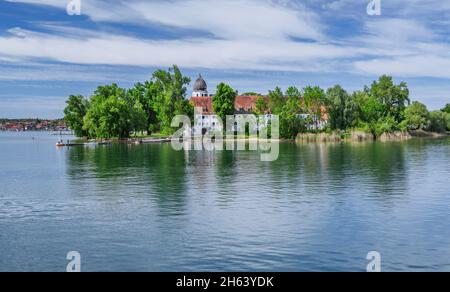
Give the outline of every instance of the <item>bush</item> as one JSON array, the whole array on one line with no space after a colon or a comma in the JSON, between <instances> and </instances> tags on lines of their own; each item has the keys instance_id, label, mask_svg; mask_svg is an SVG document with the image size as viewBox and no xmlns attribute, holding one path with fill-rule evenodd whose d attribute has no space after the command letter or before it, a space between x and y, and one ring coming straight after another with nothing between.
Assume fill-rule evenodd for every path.
<instances>
[{"instance_id":1,"label":"bush","mask_svg":"<svg viewBox=\"0 0 450 292\"><path fill-rule=\"evenodd\" d=\"M450 131L450 113L446 113L445 117L446 119L447 126L447 130Z\"/></svg>"},{"instance_id":2,"label":"bush","mask_svg":"<svg viewBox=\"0 0 450 292\"><path fill-rule=\"evenodd\" d=\"M434 111L430 113L430 125L428 129L429 131L441 133L446 131L448 127L448 119L447 114L441 111Z\"/></svg>"},{"instance_id":3,"label":"bush","mask_svg":"<svg viewBox=\"0 0 450 292\"><path fill-rule=\"evenodd\" d=\"M422 130L428 128L430 125L430 114L425 105L419 102L415 101L411 105L407 107L404 114L405 118L400 125L401 130Z\"/></svg>"},{"instance_id":4,"label":"bush","mask_svg":"<svg viewBox=\"0 0 450 292\"><path fill-rule=\"evenodd\" d=\"M304 120L300 118L296 117L292 117L281 116L280 119L280 137L286 139L295 139L298 134L301 133L305 133L306 131L306 125Z\"/></svg>"},{"instance_id":5,"label":"bush","mask_svg":"<svg viewBox=\"0 0 450 292\"><path fill-rule=\"evenodd\" d=\"M441 110L444 112L450 114L450 104L448 104Z\"/></svg>"},{"instance_id":6,"label":"bush","mask_svg":"<svg viewBox=\"0 0 450 292\"><path fill-rule=\"evenodd\" d=\"M391 133L399 130L400 129L398 124L394 117L389 116L379 119L378 122L375 124L375 128L373 132L377 137L381 136L384 133Z\"/></svg>"}]
</instances>

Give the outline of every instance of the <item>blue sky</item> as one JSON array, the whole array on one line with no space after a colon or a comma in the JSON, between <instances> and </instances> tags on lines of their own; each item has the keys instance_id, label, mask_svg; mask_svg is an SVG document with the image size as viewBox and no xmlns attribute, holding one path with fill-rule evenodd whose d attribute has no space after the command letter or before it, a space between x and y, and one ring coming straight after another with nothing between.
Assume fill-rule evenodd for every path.
<instances>
[{"instance_id":1,"label":"blue sky","mask_svg":"<svg viewBox=\"0 0 450 292\"><path fill-rule=\"evenodd\" d=\"M62 117L65 99L70 94L88 95L99 85L114 82L128 88L136 82L148 79L154 70L177 64L185 74L194 79L199 72L204 76L211 90L221 81L228 83L240 91L253 91L264 93L275 87L318 85L326 88L339 83L349 91L361 89L382 74L392 75L397 82L406 81L410 87L412 99L422 101L432 109L438 109L450 101L450 0L381 0L382 16L369 16L365 10L370 0L133 0L124 1L81 0L81 16L69 16L65 10L69 0L0 0L0 117L32 117L53 118Z\"/></svg>"}]
</instances>

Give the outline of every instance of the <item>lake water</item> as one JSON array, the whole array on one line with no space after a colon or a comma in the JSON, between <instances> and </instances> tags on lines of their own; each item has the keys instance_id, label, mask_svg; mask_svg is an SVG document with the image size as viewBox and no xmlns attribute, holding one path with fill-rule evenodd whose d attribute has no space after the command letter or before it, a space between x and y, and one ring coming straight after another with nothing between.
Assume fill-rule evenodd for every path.
<instances>
[{"instance_id":1,"label":"lake water","mask_svg":"<svg viewBox=\"0 0 450 292\"><path fill-rule=\"evenodd\" d=\"M174 152L169 144L145 145L119 145L57 149L54 145L58 137L43 133L0 133L0 271L65 271L67 263L66 256L69 251L80 251L82 271L366 271L368 251L378 251L382 257L382 269L386 271L450 271L450 139L436 140L413 140L408 142L312 145L281 144L279 159L275 162L261 162L259 154L254 152Z\"/></svg>"}]
</instances>

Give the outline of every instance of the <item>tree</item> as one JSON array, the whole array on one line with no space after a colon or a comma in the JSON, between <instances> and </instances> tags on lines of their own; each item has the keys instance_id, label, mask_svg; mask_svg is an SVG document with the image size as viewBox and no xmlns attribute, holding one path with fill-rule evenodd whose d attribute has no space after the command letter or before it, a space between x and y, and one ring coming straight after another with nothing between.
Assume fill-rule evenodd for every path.
<instances>
[{"instance_id":1,"label":"tree","mask_svg":"<svg viewBox=\"0 0 450 292\"><path fill-rule=\"evenodd\" d=\"M446 131L448 125L447 124L448 120L447 119L447 114L441 111L434 111L430 113L430 123L429 130L433 132L436 132L441 133Z\"/></svg>"},{"instance_id":2,"label":"tree","mask_svg":"<svg viewBox=\"0 0 450 292\"><path fill-rule=\"evenodd\" d=\"M447 131L450 131L450 113L446 113L445 118L446 118L447 126Z\"/></svg>"},{"instance_id":3,"label":"tree","mask_svg":"<svg viewBox=\"0 0 450 292\"><path fill-rule=\"evenodd\" d=\"M139 82L135 84L133 88L129 89L127 94L133 99L141 104L146 116L143 121L139 121L142 123L144 129L148 131L149 134L159 129L159 125L157 119L157 115L154 109L154 103L156 99L158 92L158 88L154 82L150 81L147 81L143 84Z\"/></svg>"},{"instance_id":4,"label":"tree","mask_svg":"<svg viewBox=\"0 0 450 292\"><path fill-rule=\"evenodd\" d=\"M230 115L234 115L235 111L235 100L238 92L228 85L221 82L217 87L216 95L215 93L212 103L214 112L224 121L226 120L226 116Z\"/></svg>"},{"instance_id":5,"label":"tree","mask_svg":"<svg viewBox=\"0 0 450 292\"><path fill-rule=\"evenodd\" d=\"M146 114L141 103L131 95L127 94L126 90L119 87L115 84L98 87L91 99L91 106L84 119L84 130L88 131L89 136L99 138L111 138L115 137L122 138L128 138L133 130L135 132L145 129Z\"/></svg>"},{"instance_id":6,"label":"tree","mask_svg":"<svg viewBox=\"0 0 450 292\"><path fill-rule=\"evenodd\" d=\"M269 111L273 114L278 115L281 113L284 102L284 97L281 88L277 87L273 91L269 91L268 100L268 105Z\"/></svg>"},{"instance_id":7,"label":"tree","mask_svg":"<svg viewBox=\"0 0 450 292\"><path fill-rule=\"evenodd\" d=\"M445 104L447 105L440 111L442 111L446 113L450 114L450 103L449 104Z\"/></svg>"},{"instance_id":8,"label":"tree","mask_svg":"<svg viewBox=\"0 0 450 292\"><path fill-rule=\"evenodd\" d=\"M375 98L371 96L368 96L363 105L362 103L362 108L363 120L367 122L372 123L377 121L385 116L384 114L385 110L385 106L381 103Z\"/></svg>"},{"instance_id":9,"label":"tree","mask_svg":"<svg viewBox=\"0 0 450 292\"><path fill-rule=\"evenodd\" d=\"M350 96L340 85L337 85L327 90L326 96L327 100L326 102L329 116L329 122L331 129L336 129L345 130L353 125L355 117L355 113L356 109L355 104Z\"/></svg>"},{"instance_id":10,"label":"tree","mask_svg":"<svg viewBox=\"0 0 450 292\"><path fill-rule=\"evenodd\" d=\"M394 117L397 122L401 122L403 119L403 115L404 111L410 102L409 95L409 90L406 83L402 81L399 85L395 85L392 77L384 75L379 78L378 82L374 81L370 88L366 87L365 90L367 94L371 97L375 99L384 106L384 112L382 116L385 117L390 116Z\"/></svg>"},{"instance_id":11,"label":"tree","mask_svg":"<svg viewBox=\"0 0 450 292\"><path fill-rule=\"evenodd\" d=\"M295 87L291 87L287 90L285 95L287 98L282 108L280 115L280 137L287 139L292 139L297 137L298 133L306 131L306 126L304 120L300 118L299 114L301 113L301 94L299 90Z\"/></svg>"},{"instance_id":12,"label":"tree","mask_svg":"<svg viewBox=\"0 0 450 292\"><path fill-rule=\"evenodd\" d=\"M370 129L373 134L378 137L382 135L384 133L391 133L399 130L400 129L399 124L395 119L394 117L390 116L380 118L375 124L370 124Z\"/></svg>"},{"instance_id":13,"label":"tree","mask_svg":"<svg viewBox=\"0 0 450 292\"><path fill-rule=\"evenodd\" d=\"M430 125L430 114L426 106L419 102L416 101L406 108L404 116L405 116L405 120L401 123L402 127L408 130L423 130L427 129Z\"/></svg>"},{"instance_id":14,"label":"tree","mask_svg":"<svg viewBox=\"0 0 450 292\"><path fill-rule=\"evenodd\" d=\"M154 101L152 101L153 109L156 113L156 117L159 123L161 133L169 135L176 131L171 126L173 118L177 115L186 115L192 118L194 114L194 110L192 106L186 98L187 88L186 86L191 82L190 78L183 76L179 68L175 65L167 71L161 70L154 72L152 80L154 84L152 89L156 95Z\"/></svg>"},{"instance_id":15,"label":"tree","mask_svg":"<svg viewBox=\"0 0 450 292\"><path fill-rule=\"evenodd\" d=\"M255 108L254 113L257 115L263 115L267 113L268 111L268 107L267 102L265 97L261 96L259 97L258 97L255 103Z\"/></svg>"},{"instance_id":16,"label":"tree","mask_svg":"<svg viewBox=\"0 0 450 292\"><path fill-rule=\"evenodd\" d=\"M86 115L89 108L89 103L87 99L80 95L71 95L66 102L67 105L64 111L65 116L64 119L67 124L74 132L77 137L84 137L88 136L88 132L83 129L84 123L84 118Z\"/></svg>"},{"instance_id":17,"label":"tree","mask_svg":"<svg viewBox=\"0 0 450 292\"><path fill-rule=\"evenodd\" d=\"M317 86L313 87L309 86L303 89L303 97L304 101L305 111L312 115L313 121L317 128L319 120L322 118L322 108L326 102L326 96L324 90Z\"/></svg>"}]
</instances>

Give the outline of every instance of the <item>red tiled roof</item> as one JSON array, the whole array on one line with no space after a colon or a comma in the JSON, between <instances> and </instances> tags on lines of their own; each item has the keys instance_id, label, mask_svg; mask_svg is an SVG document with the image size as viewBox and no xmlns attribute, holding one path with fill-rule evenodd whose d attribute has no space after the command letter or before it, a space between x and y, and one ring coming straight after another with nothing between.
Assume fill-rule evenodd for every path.
<instances>
[{"instance_id":1,"label":"red tiled roof","mask_svg":"<svg viewBox=\"0 0 450 292\"><path fill-rule=\"evenodd\" d=\"M197 108L202 108L202 111L204 115L210 115L214 114L212 103L212 96L208 96L210 97L192 97L190 101L193 106Z\"/></svg>"},{"instance_id":2,"label":"red tiled roof","mask_svg":"<svg viewBox=\"0 0 450 292\"><path fill-rule=\"evenodd\" d=\"M239 112L240 111L248 112L252 112L256 107L256 102L260 96L237 96L235 100L235 110Z\"/></svg>"},{"instance_id":3,"label":"red tiled roof","mask_svg":"<svg viewBox=\"0 0 450 292\"><path fill-rule=\"evenodd\" d=\"M256 102L260 96L237 96L235 100L235 108L236 112L252 112L256 108ZM190 101L194 107L198 107L202 109L204 115L210 115L214 114L212 103L213 96L207 97L192 97ZM329 118L326 106L321 106L322 120L327 121ZM266 98L268 97L263 97Z\"/></svg>"},{"instance_id":4,"label":"red tiled roof","mask_svg":"<svg viewBox=\"0 0 450 292\"><path fill-rule=\"evenodd\" d=\"M259 96L237 96L235 100L235 110L238 112L242 110L246 112L250 112L254 110L256 105L256 102ZM214 114L212 103L212 96L207 97L192 97L190 100L194 107L199 107L203 109L203 114Z\"/></svg>"}]
</instances>

